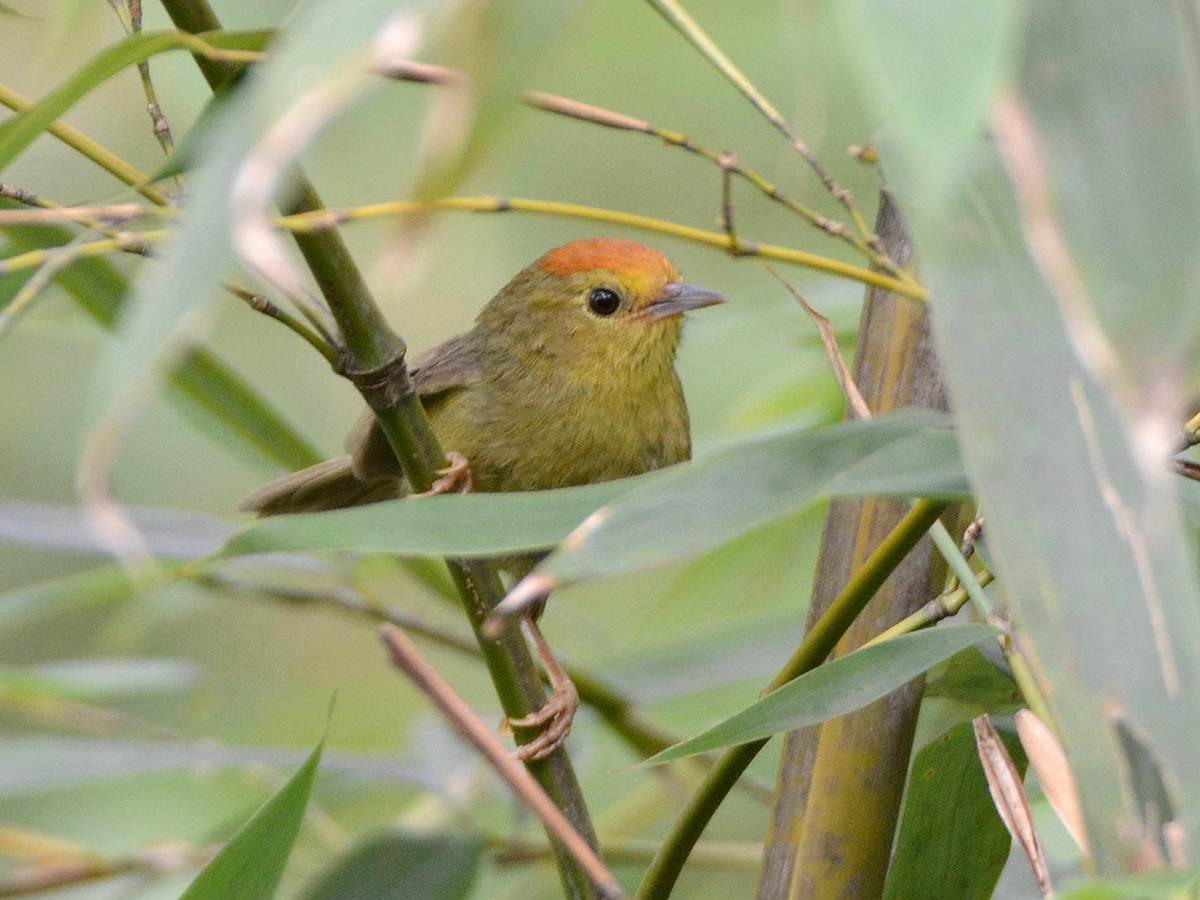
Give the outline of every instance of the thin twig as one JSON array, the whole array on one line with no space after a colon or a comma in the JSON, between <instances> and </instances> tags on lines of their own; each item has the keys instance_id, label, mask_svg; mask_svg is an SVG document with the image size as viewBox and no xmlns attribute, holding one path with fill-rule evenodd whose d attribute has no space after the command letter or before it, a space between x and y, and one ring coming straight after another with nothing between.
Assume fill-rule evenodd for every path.
<instances>
[{"instance_id":1,"label":"thin twig","mask_svg":"<svg viewBox=\"0 0 1200 900\"><path fill-rule=\"evenodd\" d=\"M306 324L262 295L229 283L224 283L223 287L230 294L246 302L250 308L257 312L279 321L299 336L322 355L331 366L336 366L339 359L339 351L336 341L329 333L323 322L310 316L306 316L313 327Z\"/></svg>"},{"instance_id":2,"label":"thin twig","mask_svg":"<svg viewBox=\"0 0 1200 900\"><path fill-rule=\"evenodd\" d=\"M893 638L932 626L946 618L956 615L971 597L965 588L959 587L930 601L920 609L879 634L864 646L880 643ZM994 581L994 575L986 569L980 572L975 581L982 588Z\"/></svg>"},{"instance_id":3,"label":"thin twig","mask_svg":"<svg viewBox=\"0 0 1200 900\"><path fill-rule=\"evenodd\" d=\"M885 255L880 238L872 232L854 203L850 192L838 184L831 174L823 167L809 148L796 134L788 122L730 59L676 0L646 0L657 11L740 92L790 143L792 147L804 160L820 180L829 194L845 208L865 241L879 253Z\"/></svg>"},{"instance_id":4,"label":"thin twig","mask_svg":"<svg viewBox=\"0 0 1200 900\"><path fill-rule=\"evenodd\" d=\"M522 802L571 853L585 869L600 894L613 900L623 900L624 895L617 881L585 839L576 830L522 765L514 759L494 735L491 728L481 720L438 673L422 659L410 641L394 626L385 623L379 631L390 653L393 664L409 678L434 703L447 719L484 757Z\"/></svg>"},{"instance_id":5,"label":"thin twig","mask_svg":"<svg viewBox=\"0 0 1200 900\"><path fill-rule=\"evenodd\" d=\"M851 417L865 419L871 417L871 412L846 365L840 351L835 333L829 320L812 308L797 290L767 263L760 260L759 264L769 273L784 285L810 318L818 330L822 340L828 360L837 380Z\"/></svg>"},{"instance_id":6,"label":"thin twig","mask_svg":"<svg viewBox=\"0 0 1200 900\"><path fill-rule=\"evenodd\" d=\"M15 326L17 322L31 307L57 274L79 258L79 252L86 234L81 234L72 242L55 250L17 292L6 306L0 310L0 340L4 339Z\"/></svg>"},{"instance_id":7,"label":"thin twig","mask_svg":"<svg viewBox=\"0 0 1200 900\"><path fill-rule=\"evenodd\" d=\"M916 285L916 280L878 248L848 230L843 223L831 220L787 195L765 177L733 160L731 165L723 159L724 155L698 144L682 134L636 118L570 99L531 90L524 95L524 102L531 107L581 121L615 129L644 134L659 138L666 146L682 149L709 161L752 185L770 200L779 204L831 237L843 241L867 257L868 261L900 280Z\"/></svg>"}]
</instances>

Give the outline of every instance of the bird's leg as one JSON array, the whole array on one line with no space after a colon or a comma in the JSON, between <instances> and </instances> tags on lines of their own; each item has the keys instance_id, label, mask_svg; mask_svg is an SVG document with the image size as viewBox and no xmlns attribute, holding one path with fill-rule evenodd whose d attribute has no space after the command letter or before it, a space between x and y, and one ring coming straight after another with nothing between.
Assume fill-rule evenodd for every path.
<instances>
[{"instance_id":1,"label":"bird's leg","mask_svg":"<svg viewBox=\"0 0 1200 900\"><path fill-rule=\"evenodd\" d=\"M535 712L518 719L508 720L507 725L519 727L544 727L543 731L530 743L519 746L513 754L522 761L543 759L561 746L570 730L573 719L580 703L576 688L554 655L535 621L530 616L522 616L520 621L523 632L542 663L550 682L552 694L545 705Z\"/></svg>"},{"instance_id":2,"label":"bird's leg","mask_svg":"<svg viewBox=\"0 0 1200 900\"><path fill-rule=\"evenodd\" d=\"M446 455L449 464L444 468L435 472L435 478L428 490L412 495L416 497L425 497L454 492L468 494L472 488L472 477L468 462L465 456L455 450L449 450Z\"/></svg>"}]
</instances>

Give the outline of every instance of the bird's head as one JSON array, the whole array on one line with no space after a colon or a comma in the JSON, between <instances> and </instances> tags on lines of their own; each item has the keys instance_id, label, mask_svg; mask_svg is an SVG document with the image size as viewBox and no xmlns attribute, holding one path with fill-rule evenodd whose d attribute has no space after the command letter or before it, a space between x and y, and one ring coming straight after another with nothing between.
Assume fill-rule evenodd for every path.
<instances>
[{"instance_id":1,"label":"bird's head","mask_svg":"<svg viewBox=\"0 0 1200 900\"><path fill-rule=\"evenodd\" d=\"M546 253L505 287L481 314L480 324L517 341L530 352L579 368L620 369L672 363L680 339L683 313L725 302L725 296L684 282L676 268L659 252L632 241L604 238L573 242Z\"/></svg>"}]
</instances>

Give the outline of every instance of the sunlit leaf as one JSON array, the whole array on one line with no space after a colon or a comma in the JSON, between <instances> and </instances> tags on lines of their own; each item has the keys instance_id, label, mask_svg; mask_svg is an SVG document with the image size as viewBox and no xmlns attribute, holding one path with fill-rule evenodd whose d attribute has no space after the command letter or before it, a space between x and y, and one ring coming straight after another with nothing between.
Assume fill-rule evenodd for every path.
<instances>
[{"instance_id":1,"label":"sunlit leaf","mask_svg":"<svg viewBox=\"0 0 1200 900\"><path fill-rule=\"evenodd\" d=\"M955 653L996 633L990 626L970 624L945 626L921 631L869 646L826 663L790 682L697 736L675 745L647 760L647 764L656 765L680 758L748 742L814 724L860 709L906 683Z\"/></svg>"},{"instance_id":2,"label":"sunlit leaf","mask_svg":"<svg viewBox=\"0 0 1200 900\"><path fill-rule=\"evenodd\" d=\"M1095 880L1058 894L1059 900L1187 900L1195 896L1200 884L1200 877L1194 870L1182 872L1167 868L1157 870L1123 878Z\"/></svg>"},{"instance_id":3,"label":"sunlit leaf","mask_svg":"<svg viewBox=\"0 0 1200 900\"><path fill-rule=\"evenodd\" d=\"M353 900L370 897L374 900L460 900L469 896L484 849L483 841L473 836L421 835L386 833L368 838L353 848L313 881L300 895L301 900Z\"/></svg>"},{"instance_id":4,"label":"sunlit leaf","mask_svg":"<svg viewBox=\"0 0 1200 900\"><path fill-rule=\"evenodd\" d=\"M905 900L918 897L924 900L985 900L990 897L1010 852L1011 839L994 806L980 761L971 722L960 723L919 750L912 764L896 846L885 884L884 900ZM1001 737L1022 774L1026 767L1019 741L1009 733Z\"/></svg>"},{"instance_id":5,"label":"sunlit leaf","mask_svg":"<svg viewBox=\"0 0 1200 900\"><path fill-rule=\"evenodd\" d=\"M183 894L181 900L271 900L275 895L303 819L323 747L323 740L292 778L251 817L204 868Z\"/></svg>"}]
</instances>

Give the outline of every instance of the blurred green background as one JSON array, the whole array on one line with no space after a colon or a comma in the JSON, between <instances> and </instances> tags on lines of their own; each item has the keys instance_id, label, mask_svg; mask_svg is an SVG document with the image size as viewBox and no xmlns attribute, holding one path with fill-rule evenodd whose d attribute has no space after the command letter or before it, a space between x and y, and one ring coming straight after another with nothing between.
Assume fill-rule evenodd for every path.
<instances>
[{"instance_id":1,"label":"blurred green background","mask_svg":"<svg viewBox=\"0 0 1200 900\"><path fill-rule=\"evenodd\" d=\"M184 584L129 593L99 556L0 543L0 662L8 668L0 698L0 822L51 833L115 854L166 838L202 842L223 837L293 769L321 735L331 697L336 696L316 804L288 871L293 884L327 861L355 834L398 819L413 827L454 821L459 812L491 834L535 833L500 788L384 660L372 625L342 615ZM396 329L417 353L468 327L477 309L514 273L551 246L599 233L638 238L668 254L689 280L726 293L734 302L692 317L678 364L692 415L697 456L732 436L796 422L819 423L840 418L842 406L813 330L788 293L755 263L671 239L533 215L440 214L396 280L379 266L395 235L394 222L351 225L343 232ZM620 686L664 727L690 734L749 701L790 652L802 629L822 515L819 508L764 528L703 559L652 573L578 587L556 595L542 624L556 651ZM818 211L836 212L814 177L762 119L643 2L607 0L580 6L538 67L531 86L648 120L736 157ZM720 200L720 174L705 162L644 136L615 132L520 109L457 193L533 197L600 206L716 229ZM53 289L0 351L0 500L71 505L93 361L107 337L66 298ZM735 4L698 0L688 6L872 214L876 177L844 152L871 137L869 121L807 2ZM161 399L133 430L115 471L115 490L124 503L200 512L236 522L238 500L279 472L213 438L192 419ZM353 390L290 332L223 297L207 345L242 374L323 453L335 455L361 404ZM303 161L329 206L350 206L406 196L430 87L386 83L325 132ZM7 0L20 16L0 15L0 81L35 100L122 34L115 15L102 0ZM635 839L659 835L685 793L652 773L628 768L635 759L584 711L570 745L601 833ZM129 69L74 108L66 120L146 172L162 165L136 74ZM5 174L5 180L59 203L128 199L132 193L51 138L43 137ZM735 221L740 235L850 259L842 247L738 184ZM190 58L175 52L150 62L160 102L180 137L211 95ZM370 560L359 573L386 600L450 628L466 630L455 611L408 575ZM861 286L779 267L851 341ZM483 667L432 647L427 655L487 720L500 719ZM479 896L557 896L556 876L546 866L487 870ZM767 819L766 803L742 793L725 804L707 838L761 841ZM735 872L689 869L679 897L749 896L757 877L754 864ZM229 29L268 28L286 22L294 2L214 0L213 7ZM141 881L130 877L88 888L92 896L173 896L187 879ZM73 582L50 592L35 586L91 570L117 585L107 592ZM60 699L75 690L75 699L128 717L89 717ZM770 749L751 772L769 785L778 756ZM170 27L160 7L146 0L146 30ZM173 738L147 745L148 722ZM60 701L39 700L37 676Z\"/></svg>"}]
</instances>

